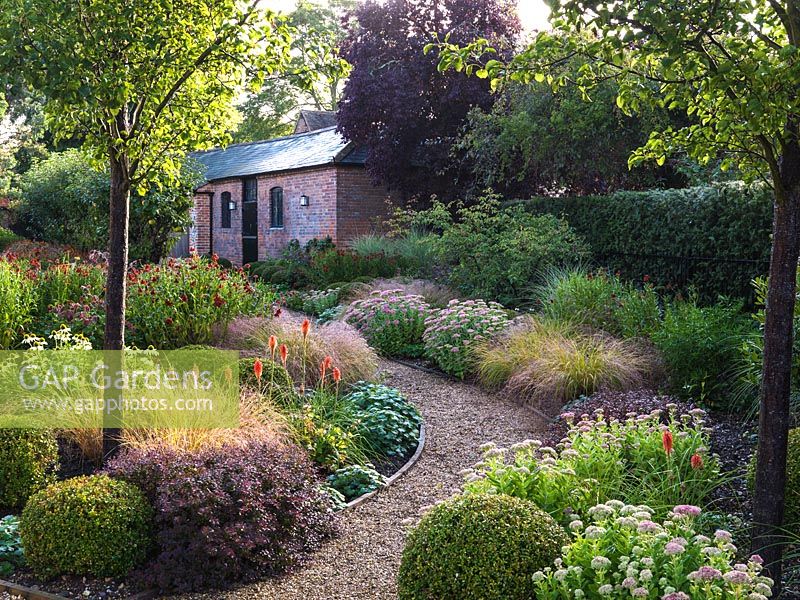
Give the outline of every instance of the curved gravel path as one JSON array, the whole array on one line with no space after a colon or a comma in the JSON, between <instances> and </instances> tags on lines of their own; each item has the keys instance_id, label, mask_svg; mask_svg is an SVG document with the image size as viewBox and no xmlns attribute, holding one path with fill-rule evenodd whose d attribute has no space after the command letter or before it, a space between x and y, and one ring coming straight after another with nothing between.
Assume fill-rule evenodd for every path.
<instances>
[{"instance_id":1,"label":"curved gravel path","mask_svg":"<svg viewBox=\"0 0 800 600\"><path fill-rule=\"evenodd\" d=\"M478 446L485 441L494 441L501 445L510 444L533 436L542 431L546 422L530 410L488 394L473 385L456 382L394 363L386 363L382 365L386 383L400 389L422 412L426 425L426 446L417 464L393 485L365 502L345 512L341 517L341 534L314 555L305 567L293 574L278 580L266 580L234 590L203 595L183 596L184 600L236 599L319 600L396 599L395 578L404 542L407 519L417 519L422 508L450 496L459 490L463 479L458 473L480 459Z\"/></svg>"}]
</instances>

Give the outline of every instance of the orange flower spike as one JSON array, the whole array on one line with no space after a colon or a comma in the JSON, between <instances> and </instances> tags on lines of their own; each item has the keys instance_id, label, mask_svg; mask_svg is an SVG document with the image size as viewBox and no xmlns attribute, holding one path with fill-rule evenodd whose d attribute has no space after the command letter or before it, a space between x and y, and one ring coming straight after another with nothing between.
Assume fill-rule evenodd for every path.
<instances>
[{"instance_id":1,"label":"orange flower spike","mask_svg":"<svg viewBox=\"0 0 800 600\"><path fill-rule=\"evenodd\" d=\"M253 368L256 378L260 380L263 372L263 364L260 359L256 359Z\"/></svg>"},{"instance_id":2,"label":"orange flower spike","mask_svg":"<svg viewBox=\"0 0 800 600\"><path fill-rule=\"evenodd\" d=\"M288 348L285 344L281 344L279 348L279 352L282 363L285 369L287 363L288 353Z\"/></svg>"},{"instance_id":3,"label":"orange flower spike","mask_svg":"<svg viewBox=\"0 0 800 600\"><path fill-rule=\"evenodd\" d=\"M669 430L665 430L662 435L662 444L667 455L670 455L673 449L673 435Z\"/></svg>"},{"instance_id":4,"label":"orange flower spike","mask_svg":"<svg viewBox=\"0 0 800 600\"><path fill-rule=\"evenodd\" d=\"M324 358L324 362L326 370L331 368L333 366L333 362L332 357L328 355Z\"/></svg>"},{"instance_id":5,"label":"orange flower spike","mask_svg":"<svg viewBox=\"0 0 800 600\"><path fill-rule=\"evenodd\" d=\"M301 331L304 338L308 336L310 329L310 321L306 318L302 323L301 327Z\"/></svg>"},{"instance_id":6,"label":"orange flower spike","mask_svg":"<svg viewBox=\"0 0 800 600\"><path fill-rule=\"evenodd\" d=\"M335 367L333 370L333 378L334 382L338 384L341 380L341 372L339 368Z\"/></svg>"},{"instance_id":7,"label":"orange flower spike","mask_svg":"<svg viewBox=\"0 0 800 600\"><path fill-rule=\"evenodd\" d=\"M327 366L327 360L323 360L320 364L320 371L321 379L324 380L326 376Z\"/></svg>"},{"instance_id":8,"label":"orange flower spike","mask_svg":"<svg viewBox=\"0 0 800 600\"><path fill-rule=\"evenodd\" d=\"M277 348L277 339L275 335L270 335L268 343L272 358L274 360L276 348Z\"/></svg>"}]
</instances>

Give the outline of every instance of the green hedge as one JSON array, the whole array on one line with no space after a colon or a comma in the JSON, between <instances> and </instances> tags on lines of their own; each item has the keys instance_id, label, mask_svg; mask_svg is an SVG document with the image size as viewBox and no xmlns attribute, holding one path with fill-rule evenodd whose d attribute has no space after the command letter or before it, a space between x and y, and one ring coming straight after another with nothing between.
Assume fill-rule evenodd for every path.
<instances>
[{"instance_id":1,"label":"green hedge","mask_svg":"<svg viewBox=\"0 0 800 600\"><path fill-rule=\"evenodd\" d=\"M714 301L720 295L752 299L751 279L768 271L772 214L771 192L765 186L730 183L706 187L635 192L622 191L610 195L557 198L536 198L520 202L532 213L549 213L564 217L578 234L587 241L598 264L619 272L625 278L637 280L647 276L657 286L680 291L694 288L703 301ZM670 257L684 257L680 261Z\"/></svg>"}]
</instances>

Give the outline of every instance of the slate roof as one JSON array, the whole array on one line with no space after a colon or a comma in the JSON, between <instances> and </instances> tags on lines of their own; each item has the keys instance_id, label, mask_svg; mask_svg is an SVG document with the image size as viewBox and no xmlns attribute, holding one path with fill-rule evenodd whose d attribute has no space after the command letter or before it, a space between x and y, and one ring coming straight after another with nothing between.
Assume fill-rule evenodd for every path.
<instances>
[{"instance_id":1,"label":"slate roof","mask_svg":"<svg viewBox=\"0 0 800 600\"><path fill-rule=\"evenodd\" d=\"M336 126L336 113L332 111L307 110L303 109L300 113L295 129L296 133L301 126L302 121L305 125L305 129L301 131L313 131L330 127Z\"/></svg>"},{"instance_id":2,"label":"slate roof","mask_svg":"<svg viewBox=\"0 0 800 600\"><path fill-rule=\"evenodd\" d=\"M255 175L273 172L292 170L337 163L354 164L365 164L360 152L354 153L354 145L345 141L334 126L314 131L264 141L230 145L226 148L194 153L194 157L207 167L205 178L208 182L222 179Z\"/></svg>"}]
</instances>

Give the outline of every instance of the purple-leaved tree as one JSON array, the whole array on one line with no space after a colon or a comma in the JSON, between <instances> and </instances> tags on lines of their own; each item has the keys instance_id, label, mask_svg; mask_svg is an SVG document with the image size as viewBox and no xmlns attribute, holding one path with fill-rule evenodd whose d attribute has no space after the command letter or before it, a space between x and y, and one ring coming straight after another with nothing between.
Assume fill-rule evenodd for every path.
<instances>
[{"instance_id":1,"label":"purple-leaved tree","mask_svg":"<svg viewBox=\"0 0 800 600\"><path fill-rule=\"evenodd\" d=\"M450 148L470 109L477 106L488 109L493 102L488 81L462 77L454 73L442 73L437 70L438 57L433 53L425 54L424 49L437 34L449 33L452 43L466 43L477 38L486 38L501 53L510 52L521 30L514 0L388 0L384 3L368 0L356 9L349 23L349 33L343 45L343 57L354 66L344 90L338 114L340 130L345 137L367 148L367 168L374 181L409 194L437 193L447 197L452 188L453 168L449 159Z\"/></svg>"}]
</instances>

